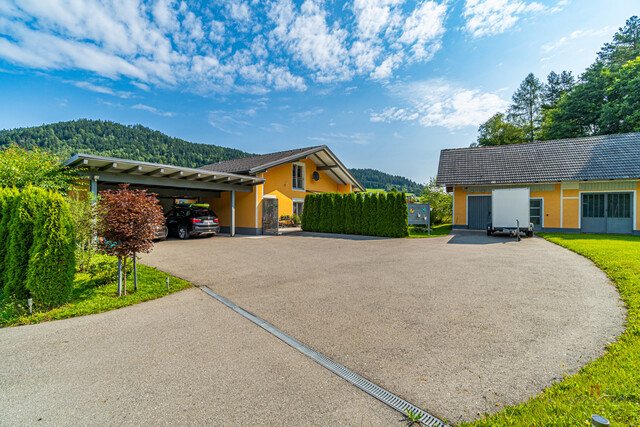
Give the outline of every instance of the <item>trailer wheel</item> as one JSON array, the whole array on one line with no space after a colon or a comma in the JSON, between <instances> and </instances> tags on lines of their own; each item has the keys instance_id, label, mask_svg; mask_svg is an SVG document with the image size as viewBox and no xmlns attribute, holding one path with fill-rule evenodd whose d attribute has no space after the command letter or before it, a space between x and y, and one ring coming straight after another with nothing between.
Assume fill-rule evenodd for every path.
<instances>
[{"instance_id":1,"label":"trailer wheel","mask_svg":"<svg viewBox=\"0 0 640 427\"><path fill-rule=\"evenodd\" d=\"M487 236L492 236L492 232L491 228L487 228Z\"/></svg>"}]
</instances>

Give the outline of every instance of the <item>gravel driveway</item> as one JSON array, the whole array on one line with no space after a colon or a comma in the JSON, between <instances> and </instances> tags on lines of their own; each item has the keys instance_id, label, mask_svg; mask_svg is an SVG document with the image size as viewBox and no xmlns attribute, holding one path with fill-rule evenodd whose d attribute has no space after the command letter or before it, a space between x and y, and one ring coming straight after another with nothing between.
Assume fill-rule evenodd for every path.
<instances>
[{"instance_id":1,"label":"gravel driveway","mask_svg":"<svg viewBox=\"0 0 640 427\"><path fill-rule=\"evenodd\" d=\"M351 238L305 233L259 238L219 238L164 242L142 261L211 289L257 315L316 350L432 414L453 422L471 419L484 412L495 412L505 405L523 401L604 352L604 346L623 331L624 312L616 290L603 273L588 260L540 238L523 239L520 243L509 237L488 237L481 232L457 231L451 236L427 239L401 239Z\"/></svg>"}]
</instances>

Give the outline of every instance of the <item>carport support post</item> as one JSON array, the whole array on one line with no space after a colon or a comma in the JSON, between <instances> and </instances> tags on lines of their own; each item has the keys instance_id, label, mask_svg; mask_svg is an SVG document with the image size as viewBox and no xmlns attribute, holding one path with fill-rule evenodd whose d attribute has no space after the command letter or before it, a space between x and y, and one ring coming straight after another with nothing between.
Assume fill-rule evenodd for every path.
<instances>
[{"instance_id":1,"label":"carport support post","mask_svg":"<svg viewBox=\"0 0 640 427\"><path fill-rule=\"evenodd\" d=\"M230 236L233 237L235 236L235 191L231 190L231 200L230 231Z\"/></svg>"},{"instance_id":2,"label":"carport support post","mask_svg":"<svg viewBox=\"0 0 640 427\"><path fill-rule=\"evenodd\" d=\"M121 296L122 294L122 257L120 256L118 256L118 296Z\"/></svg>"},{"instance_id":3,"label":"carport support post","mask_svg":"<svg viewBox=\"0 0 640 427\"><path fill-rule=\"evenodd\" d=\"M98 177L96 176L92 176L90 182L90 190L94 197L94 201L97 200L98 192Z\"/></svg>"}]
</instances>

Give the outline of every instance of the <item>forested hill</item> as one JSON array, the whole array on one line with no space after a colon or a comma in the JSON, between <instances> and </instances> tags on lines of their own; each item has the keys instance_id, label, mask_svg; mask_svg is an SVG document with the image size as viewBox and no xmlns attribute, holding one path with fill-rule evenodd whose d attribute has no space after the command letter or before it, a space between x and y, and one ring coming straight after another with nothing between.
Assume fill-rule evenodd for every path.
<instances>
[{"instance_id":1,"label":"forested hill","mask_svg":"<svg viewBox=\"0 0 640 427\"><path fill-rule=\"evenodd\" d=\"M52 152L65 159L77 153L91 154L188 167L198 167L223 160L235 159L251 155L240 150L213 145L189 142L178 138L174 138L140 125L128 126L108 121L82 119L74 121L62 122L34 127L0 131L0 148L13 142L25 148L36 146Z\"/></svg>"},{"instance_id":2,"label":"forested hill","mask_svg":"<svg viewBox=\"0 0 640 427\"><path fill-rule=\"evenodd\" d=\"M407 178L400 176L392 175L373 169L350 169L353 175L368 189L382 189L389 190L393 188L400 191L422 194L423 186Z\"/></svg>"},{"instance_id":3,"label":"forested hill","mask_svg":"<svg viewBox=\"0 0 640 427\"><path fill-rule=\"evenodd\" d=\"M0 130L0 147L13 143L28 148L36 146L52 152L66 159L77 153L91 154L188 167L198 167L224 160L234 159L252 155L240 150L213 145L189 142L178 138L174 138L140 125L129 126L108 121L80 119L80 120L48 124L41 126L8 130ZM390 175L373 169L351 169L354 176L367 188L397 189L412 192L421 191L421 186L403 177Z\"/></svg>"}]
</instances>

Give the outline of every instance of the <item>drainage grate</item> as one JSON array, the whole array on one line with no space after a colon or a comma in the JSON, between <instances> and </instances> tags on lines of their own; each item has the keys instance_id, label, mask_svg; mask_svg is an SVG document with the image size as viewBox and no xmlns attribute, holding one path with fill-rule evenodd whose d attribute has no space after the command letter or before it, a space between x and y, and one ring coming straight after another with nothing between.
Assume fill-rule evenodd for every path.
<instances>
[{"instance_id":1,"label":"drainage grate","mask_svg":"<svg viewBox=\"0 0 640 427\"><path fill-rule=\"evenodd\" d=\"M413 411L414 413L422 414L422 424L432 427L448 427L445 423L411 404L358 375L286 334L272 325L211 290L206 287L201 287L200 289L249 320L272 334L289 345L355 386L389 406L405 415L407 410Z\"/></svg>"}]
</instances>

